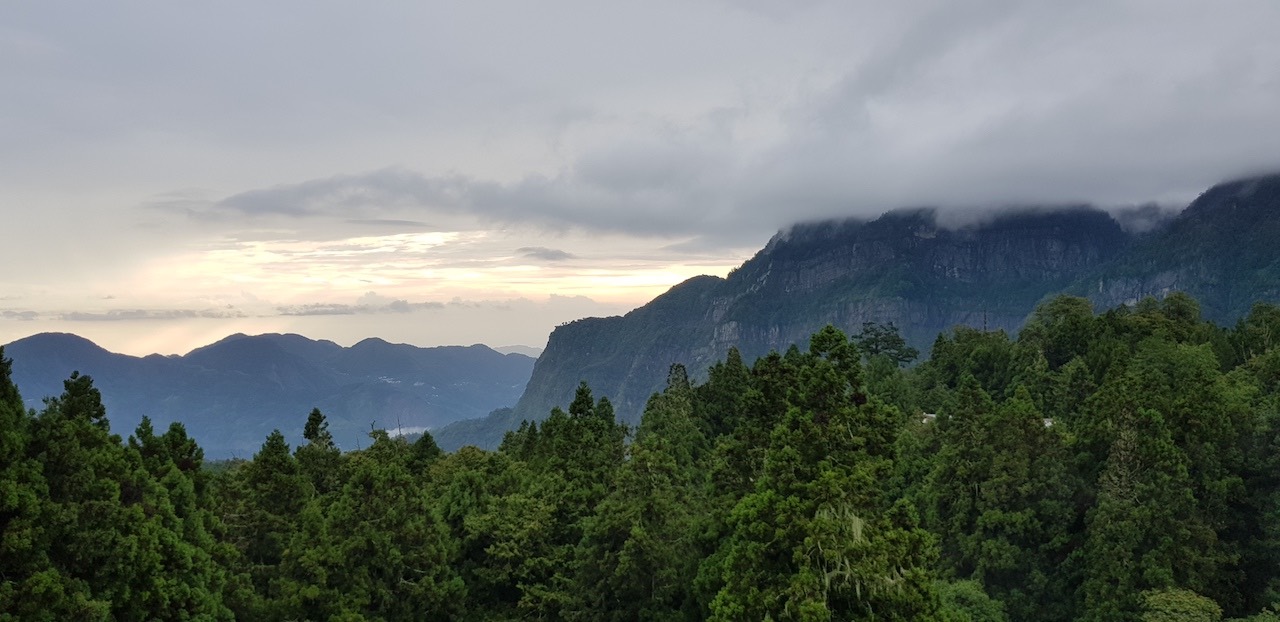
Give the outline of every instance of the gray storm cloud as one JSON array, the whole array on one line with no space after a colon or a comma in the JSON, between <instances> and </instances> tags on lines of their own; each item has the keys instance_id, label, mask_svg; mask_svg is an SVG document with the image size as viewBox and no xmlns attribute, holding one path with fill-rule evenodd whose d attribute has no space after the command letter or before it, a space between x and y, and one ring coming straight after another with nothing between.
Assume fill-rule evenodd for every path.
<instances>
[{"instance_id":1,"label":"gray storm cloud","mask_svg":"<svg viewBox=\"0 0 1280 622\"><path fill-rule=\"evenodd\" d=\"M50 1L9 6L0 33L0 208L17 231L0 248L0 266L23 266L0 276L0 287L22 297L22 308L0 312L7 321L50 316L69 307L58 291L133 291L181 259L201 268L177 273L173 285L227 284L226 267L252 253L262 280L245 282L265 299L314 302L269 310L300 318L412 324L392 300L351 302L350 291L312 294L290 290L341 272L377 285L417 278L424 288L443 283L430 270L511 268L512 255L563 275L590 269L620 274L636 255L673 264L730 265L790 223L822 218L871 217L892 208L930 206L962 214L1012 205L1158 206L1128 214L1127 225L1140 230L1216 182L1247 173L1280 170L1280 3L1270 0L1213 3L1196 0L893 2L703 0L583 5L569 1L473 3L310 3L305 7L239 0L187 5ZM85 309L84 322L136 319L215 297L188 290L181 299L115 301L118 310ZM407 305L426 292L386 287Z\"/></svg>"},{"instance_id":2,"label":"gray storm cloud","mask_svg":"<svg viewBox=\"0 0 1280 622\"><path fill-rule=\"evenodd\" d=\"M344 217L346 222L421 223L446 215L505 225L741 240L804 219L874 214L902 206L970 207L1088 202L1105 206L1187 201L1208 185L1245 172L1280 169L1280 88L1280 40L1269 35L1266 24L1280 22L1280 5L1258 1L1225 7L1186 2L1030 3L1003 0L972 3L907 3L883 32L860 32L869 43L832 53L823 78L769 92L769 106L756 94L731 96L672 117L594 110L571 123L591 139L567 153L557 170L519 173L499 178L464 172L441 174L406 166L376 168L240 192L201 207L202 216ZM886 10L818 4L767 19L794 23L843 16L856 35L863 25L886 20ZM725 78L752 73L750 68L725 65Z\"/></svg>"}]
</instances>

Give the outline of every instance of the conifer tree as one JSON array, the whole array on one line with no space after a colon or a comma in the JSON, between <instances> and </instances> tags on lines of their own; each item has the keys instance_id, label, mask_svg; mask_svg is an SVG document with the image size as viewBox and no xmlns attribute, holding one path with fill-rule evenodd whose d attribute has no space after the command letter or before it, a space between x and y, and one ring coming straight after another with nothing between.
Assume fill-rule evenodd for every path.
<instances>
[{"instance_id":1,"label":"conifer tree","mask_svg":"<svg viewBox=\"0 0 1280 622\"><path fill-rule=\"evenodd\" d=\"M47 497L43 500L40 516L43 537L39 544L47 557L50 569L35 605L46 609L50 615L67 619L96 619L107 615L119 619L133 619L141 614L128 615L145 607L137 600L146 596L135 591L155 567L143 533L145 519L142 505L145 480L138 478L119 437L111 434L101 396L89 377L74 372L64 383L64 391L59 397L47 399L45 408L33 423L29 453L39 462L47 484Z\"/></svg>"},{"instance_id":2,"label":"conifer tree","mask_svg":"<svg viewBox=\"0 0 1280 622\"><path fill-rule=\"evenodd\" d=\"M299 525L299 519L314 490L301 472L282 433L275 429L267 438L252 460L231 472L221 489L222 499L220 510L231 542L239 553L242 565L238 570L249 577L255 598L238 604L237 617L276 618L281 614L274 608L279 602L279 567Z\"/></svg>"},{"instance_id":3,"label":"conifer tree","mask_svg":"<svg viewBox=\"0 0 1280 622\"><path fill-rule=\"evenodd\" d=\"M812 337L809 354L797 358L799 382L791 393L786 415L772 432L763 475L754 490L733 509L732 531L723 560L724 585L710 607L713 620L767 619L825 620L834 619L929 620L937 614L937 601L927 567L933 559L932 538L920 528L912 509L905 503L892 503L881 497L878 482L887 478L898 415L877 399L868 399L861 386L859 354L843 333L829 326Z\"/></svg>"},{"instance_id":4,"label":"conifer tree","mask_svg":"<svg viewBox=\"0 0 1280 622\"><path fill-rule=\"evenodd\" d=\"M223 595L227 588L227 570L219 563L227 557L215 539L219 526L211 510L202 470L203 452L187 435L181 423L173 422L164 435L155 436L149 418L144 417L136 433L129 440L129 449L142 468L134 472L143 489L143 503L147 510L141 542L149 549L151 565L141 576L135 591L143 597L129 612L138 619L233 619L233 612L225 605Z\"/></svg>"},{"instance_id":5,"label":"conifer tree","mask_svg":"<svg viewBox=\"0 0 1280 622\"><path fill-rule=\"evenodd\" d=\"M29 457L32 421L25 408L17 388L12 381L12 361L4 357L4 350L0 345L0 558L5 569L0 575L0 619L12 615L15 619L34 618L41 614L42 599L36 595L43 591L61 589L61 579L50 566L41 543L45 542L41 522L41 499L47 496L48 491L38 463Z\"/></svg>"},{"instance_id":6,"label":"conifer tree","mask_svg":"<svg viewBox=\"0 0 1280 622\"><path fill-rule=\"evenodd\" d=\"M706 504L706 474L699 464L706 451L706 441L693 416L692 391L683 365L672 365L665 391L650 398L634 441L629 449L629 459L620 467L613 490L596 508L593 516L584 523L584 534L578 550L577 578L586 597L581 613L587 618L601 620L669 620L693 613L689 590L697 570L698 559L690 553L698 550L701 516L696 512Z\"/></svg>"},{"instance_id":7,"label":"conifer tree","mask_svg":"<svg viewBox=\"0 0 1280 622\"><path fill-rule=\"evenodd\" d=\"M328 430L329 425L326 416L317 408L313 408L304 427L303 437L305 442L295 450L298 468L317 494L322 495L330 493L340 485L341 452L334 442L332 435Z\"/></svg>"},{"instance_id":8,"label":"conifer tree","mask_svg":"<svg viewBox=\"0 0 1280 622\"><path fill-rule=\"evenodd\" d=\"M1097 502L1087 515L1087 539L1084 546L1083 621L1105 621L1137 618L1142 591L1174 587L1195 579L1213 535L1194 519L1194 503L1185 458L1174 444L1166 421L1155 411L1137 406L1131 399L1116 405L1116 435L1097 485Z\"/></svg>"},{"instance_id":9,"label":"conifer tree","mask_svg":"<svg viewBox=\"0 0 1280 622\"><path fill-rule=\"evenodd\" d=\"M390 438L383 430L374 432L372 447L351 457L350 476L334 499L321 511L314 500L303 515L303 529L295 536L282 566L284 610L306 618L327 619L358 616L394 620L447 619L459 611L463 585L449 564L454 552L446 528L408 468L409 447L403 440Z\"/></svg>"}]
</instances>

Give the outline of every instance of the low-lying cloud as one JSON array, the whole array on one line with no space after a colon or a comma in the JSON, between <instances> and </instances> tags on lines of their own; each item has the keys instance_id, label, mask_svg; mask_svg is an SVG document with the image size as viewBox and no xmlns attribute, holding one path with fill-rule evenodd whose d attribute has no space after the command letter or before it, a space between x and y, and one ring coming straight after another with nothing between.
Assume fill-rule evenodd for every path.
<instances>
[{"instance_id":1,"label":"low-lying cloud","mask_svg":"<svg viewBox=\"0 0 1280 622\"><path fill-rule=\"evenodd\" d=\"M164 309L160 310L142 309L114 309L101 312L95 312L73 311L56 314L57 319L74 322L103 322L191 319L201 318L208 319L219 319L242 318L246 316L242 311L235 309Z\"/></svg>"},{"instance_id":2,"label":"low-lying cloud","mask_svg":"<svg viewBox=\"0 0 1280 622\"><path fill-rule=\"evenodd\" d=\"M524 257L554 262L570 260L577 257L573 254L563 250L544 247L522 247L515 250L517 253Z\"/></svg>"},{"instance_id":3,"label":"low-lying cloud","mask_svg":"<svg viewBox=\"0 0 1280 622\"><path fill-rule=\"evenodd\" d=\"M36 312L32 311L1 310L0 313L0 317L9 320L30 321L36 319L40 315Z\"/></svg>"},{"instance_id":4,"label":"low-lying cloud","mask_svg":"<svg viewBox=\"0 0 1280 622\"><path fill-rule=\"evenodd\" d=\"M409 313L422 310L434 310L444 308L444 303L434 302L423 302L411 303L405 300L393 300L384 304L353 304L317 303L276 307L276 311L281 315L288 316L358 315L356 314Z\"/></svg>"}]
</instances>

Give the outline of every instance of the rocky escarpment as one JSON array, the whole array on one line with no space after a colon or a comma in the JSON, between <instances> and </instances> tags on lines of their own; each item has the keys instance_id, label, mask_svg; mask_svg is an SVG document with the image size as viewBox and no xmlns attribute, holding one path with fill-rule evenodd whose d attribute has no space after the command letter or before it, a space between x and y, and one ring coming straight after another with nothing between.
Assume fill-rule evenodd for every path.
<instances>
[{"instance_id":1,"label":"rocky escarpment","mask_svg":"<svg viewBox=\"0 0 1280 622\"><path fill-rule=\"evenodd\" d=\"M780 233L760 252L724 279L701 276L679 285L647 305L621 317L587 319L561 326L553 334L516 409L517 417L541 418L554 406L567 404L580 380L612 399L621 418L635 421L649 395L661 386L670 363L682 362L697 376L734 346L748 359L806 342L810 334L829 323L854 332L865 322L894 322L913 345L925 350L938 333L958 324L1014 330L1046 292L1062 290L1083 275L1117 257L1133 241L1107 213L1083 206L1050 210L1009 210L968 226L949 228L938 225L936 211L925 209L894 211L872 221L849 220L802 224Z\"/></svg>"},{"instance_id":2,"label":"rocky escarpment","mask_svg":"<svg viewBox=\"0 0 1280 622\"><path fill-rule=\"evenodd\" d=\"M542 418L552 406L567 404L580 380L614 401L620 416L634 422L651 392L660 388L670 363L683 362L696 377L734 346L748 359L806 342L810 334L829 323L855 333L865 321L895 323L910 343L925 352L937 334L958 325L1015 331L1043 298L1065 292L1089 297L1101 309L1184 290L1199 300L1205 317L1226 324L1245 314L1255 301L1280 299L1280 174L1228 182L1211 188L1173 218L1143 216L1149 227L1127 227L1104 211L1084 206L1050 209L1005 209L965 226L942 227L933 209L898 210L871 221L850 220L800 224L775 236L764 249L724 279L698 276L623 317L576 321L556 329L536 366L529 384L514 413L520 418Z\"/></svg>"},{"instance_id":3,"label":"rocky escarpment","mask_svg":"<svg viewBox=\"0 0 1280 622\"><path fill-rule=\"evenodd\" d=\"M1088 296L1100 308L1131 304L1147 296L1161 297L1173 291L1184 291L1199 300L1205 317L1221 323L1229 323L1244 315L1257 300L1280 300L1280 174L1239 180L1218 185L1205 192L1165 227L1141 239L1125 254L1074 286L1070 292Z\"/></svg>"}]
</instances>

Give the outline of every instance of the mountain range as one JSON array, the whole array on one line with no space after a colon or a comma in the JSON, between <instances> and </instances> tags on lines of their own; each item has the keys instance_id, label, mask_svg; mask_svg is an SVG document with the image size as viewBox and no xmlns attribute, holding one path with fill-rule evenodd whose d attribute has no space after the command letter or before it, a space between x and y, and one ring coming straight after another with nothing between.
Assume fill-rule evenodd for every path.
<instances>
[{"instance_id":1,"label":"mountain range","mask_svg":"<svg viewBox=\"0 0 1280 622\"><path fill-rule=\"evenodd\" d=\"M502 354L482 345L423 348L370 338L349 347L292 334L234 335L181 356L131 356L109 352L86 339L70 334L42 333L5 345L5 356L13 360L13 377L29 407L39 408L43 397L61 394L63 381L75 370L91 376L102 393L114 431L127 437L145 414L159 431L179 420L211 457L250 457L273 429L280 429L295 443L311 409L318 406L327 416L334 438L343 449L353 449L365 442L371 426L405 433L437 428L450 422L479 417L516 402L528 379L535 359L520 353Z\"/></svg>"},{"instance_id":2,"label":"mountain range","mask_svg":"<svg viewBox=\"0 0 1280 622\"><path fill-rule=\"evenodd\" d=\"M1236 321L1256 300L1280 301L1280 174L1276 174L1233 181L1214 186L1177 214L1150 206L1115 213L1088 206L1003 208L976 215L966 223L948 224L954 214L933 209L894 210L872 220L853 219L799 224L777 234L762 250L724 278L701 276L685 281L649 303L623 316L583 319L556 328L536 364L527 389L511 412L493 413L500 421L460 423L439 433L449 436L459 429L495 429L546 416L552 407L568 405L579 382L586 380L596 394L610 397L621 419L636 422L647 398L664 385L670 363L683 362L695 378L736 346L748 362L771 351L807 343L808 336L828 323L855 334L864 322L895 323L909 343L926 353L937 334L958 325L1015 332L1039 302L1059 292L1087 296L1099 310L1183 290L1200 301L1204 316L1220 323ZM495 439L467 439L485 445Z\"/></svg>"},{"instance_id":3,"label":"mountain range","mask_svg":"<svg viewBox=\"0 0 1280 622\"><path fill-rule=\"evenodd\" d=\"M359 446L371 426L410 433L429 428L445 450L469 444L491 447L524 419L543 419L554 406L567 406L581 380L612 401L621 419L635 423L648 397L663 386L671 363L684 363L695 380L733 347L747 360L806 341L811 334L829 323L855 334L864 322L895 323L909 343L925 353L937 335L958 325L1015 332L1040 302L1060 292L1088 297L1099 310L1183 290L1199 300L1204 317L1224 324L1236 321L1256 301L1280 302L1280 173L1218 184L1177 213L1150 206L1110 212L1086 205L1002 208L964 214L927 208L894 210L874 219L847 219L798 224L776 234L761 251L725 277L693 277L624 316L581 319L556 328L543 351L510 346L506 355L485 346L422 348L369 339L348 348L295 335L235 335L182 356L132 357L109 352L82 338L63 334L36 335L5 346L6 355L14 359L14 378L31 407L62 390L60 382L75 370L92 375L102 392L116 431L127 435L145 414L159 427L181 420L212 456L250 456L274 427L295 440L312 406L327 413L335 438L345 449Z\"/></svg>"}]
</instances>

